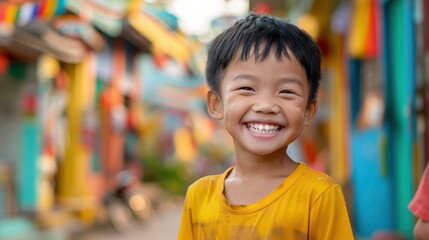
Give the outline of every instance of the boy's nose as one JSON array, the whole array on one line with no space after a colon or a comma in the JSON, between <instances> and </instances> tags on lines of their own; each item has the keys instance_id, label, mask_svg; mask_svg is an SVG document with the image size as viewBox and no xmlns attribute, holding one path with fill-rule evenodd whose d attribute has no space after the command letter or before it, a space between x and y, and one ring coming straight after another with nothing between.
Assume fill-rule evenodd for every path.
<instances>
[{"instance_id":1,"label":"boy's nose","mask_svg":"<svg viewBox=\"0 0 429 240\"><path fill-rule=\"evenodd\" d=\"M254 112L269 113L276 113L280 112L280 106L274 101L268 98L260 98L252 105L252 109Z\"/></svg>"}]
</instances>

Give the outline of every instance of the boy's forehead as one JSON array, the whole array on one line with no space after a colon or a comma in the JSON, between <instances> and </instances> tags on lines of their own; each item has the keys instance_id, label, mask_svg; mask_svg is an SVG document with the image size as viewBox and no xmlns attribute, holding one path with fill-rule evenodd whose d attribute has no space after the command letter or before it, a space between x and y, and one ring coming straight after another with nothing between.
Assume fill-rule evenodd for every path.
<instances>
[{"instance_id":1,"label":"boy's forehead","mask_svg":"<svg viewBox=\"0 0 429 240\"><path fill-rule=\"evenodd\" d=\"M257 50L256 51L255 46L253 46L249 49L247 53L243 51L246 51L242 48L244 47L240 47L234 56L231 62L235 62L235 63L252 60L256 62L262 62L273 56L280 62L281 62L285 60L295 62L297 62L297 58L296 58L294 53L288 48L284 49L286 50L279 53L278 53L274 47L271 47L267 53L265 47L266 46L263 45L259 46Z\"/></svg>"}]
</instances>

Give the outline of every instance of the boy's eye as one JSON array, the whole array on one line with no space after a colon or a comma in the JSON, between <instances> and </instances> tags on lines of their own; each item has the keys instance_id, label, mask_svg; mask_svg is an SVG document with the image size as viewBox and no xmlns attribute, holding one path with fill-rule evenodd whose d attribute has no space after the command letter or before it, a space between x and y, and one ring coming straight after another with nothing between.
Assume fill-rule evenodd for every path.
<instances>
[{"instance_id":1,"label":"boy's eye","mask_svg":"<svg viewBox=\"0 0 429 240\"><path fill-rule=\"evenodd\" d=\"M240 87L239 90L252 91L254 91L253 88L249 87Z\"/></svg>"},{"instance_id":2,"label":"boy's eye","mask_svg":"<svg viewBox=\"0 0 429 240\"><path fill-rule=\"evenodd\" d=\"M290 90L284 90L280 91L280 94L294 94L294 92Z\"/></svg>"}]
</instances>

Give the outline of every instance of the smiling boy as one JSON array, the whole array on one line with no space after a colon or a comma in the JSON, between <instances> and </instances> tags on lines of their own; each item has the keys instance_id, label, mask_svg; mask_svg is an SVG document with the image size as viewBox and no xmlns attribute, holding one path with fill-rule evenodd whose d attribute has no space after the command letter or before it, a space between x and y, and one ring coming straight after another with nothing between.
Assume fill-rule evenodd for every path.
<instances>
[{"instance_id":1,"label":"smiling boy","mask_svg":"<svg viewBox=\"0 0 429 240\"><path fill-rule=\"evenodd\" d=\"M236 154L236 164L221 174L203 177L189 186L184 204L181 225L178 239L184 240L197 239L312 239L346 240L354 239L341 187L329 176L311 169L305 163L298 163L289 157L286 151L289 145L299 137L305 127L310 124L317 111L317 93L321 76L320 70L321 56L320 50L310 36L294 25L273 16L250 14L216 37L209 46L206 76L209 87L207 98L208 111L214 119L222 120L227 131L232 137Z\"/></svg>"}]
</instances>

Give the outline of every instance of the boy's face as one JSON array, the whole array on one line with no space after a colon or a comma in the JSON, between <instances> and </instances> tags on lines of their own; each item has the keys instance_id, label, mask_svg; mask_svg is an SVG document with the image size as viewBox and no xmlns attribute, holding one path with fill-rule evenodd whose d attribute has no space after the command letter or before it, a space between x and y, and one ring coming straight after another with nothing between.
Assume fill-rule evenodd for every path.
<instances>
[{"instance_id":1,"label":"boy's face","mask_svg":"<svg viewBox=\"0 0 429 240\"><path fill-rule=\"evenodd\" d=\"M291 53L291 60L285 57L280 62L272 54L262 62L257 62L251 57L246 61L232 61L228 67L220 87L220 96L210 91L207 96L208 110L215 119L223 119L226 129L233 138L237 151L243 151L259 155L266 155L278 151L282 151L300 135L304 127L310 123L317 110L317 103L306 104L309 94L309 85L304 68L299 63Z\"/></svg>"}]
</instances>

